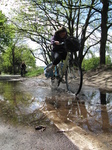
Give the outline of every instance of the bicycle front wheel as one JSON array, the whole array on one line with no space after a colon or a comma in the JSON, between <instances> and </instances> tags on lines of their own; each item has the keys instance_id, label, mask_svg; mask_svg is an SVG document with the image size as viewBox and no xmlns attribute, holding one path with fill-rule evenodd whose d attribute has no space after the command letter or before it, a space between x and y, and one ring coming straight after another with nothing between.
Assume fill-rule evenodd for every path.
<instances>
[{"instance_id":1,"label":"bicycle front wheel","mask_svg":"<svg viewBox=\"0 0 112 150\"><path fill-rule=\"evenodd\" d=\"M82 75L82 70L80 66L77 62L74 62L72 65L67 68L66 77L66 82L67 90L75 94L75 95L79 94L80 90L81 91L82 86L82 82L83 78Z\"/></svg>"}]
</instances>

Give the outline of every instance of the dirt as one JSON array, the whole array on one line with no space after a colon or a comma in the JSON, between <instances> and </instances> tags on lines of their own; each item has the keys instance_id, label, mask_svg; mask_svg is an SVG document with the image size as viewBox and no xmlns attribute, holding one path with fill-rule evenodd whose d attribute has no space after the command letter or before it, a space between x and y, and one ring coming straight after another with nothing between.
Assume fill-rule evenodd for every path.
<instances>
[{"instance_id":1,"label":"dirt","mask_svg":"<svg viewBox=\"0 0 112 150\"><path fill-rule=\"evenodd\" d=\"M56 110L50 111L43 109L43 113L45 113L49 119L53 119L53 121L55 125L50 127L46 128L46 130L42 132L37 131L36 132L34 128L27 126L19 126L21 125L14 126L5 122L2 120L0 120L0 150L30 150L50 150L48 149L57 150L79 150L108 150L112 150L112 138L111 134L100 135L92 133L87 132L82 129L78 126L72 126L72 124L67 124L61 120L56 112ZM99 89L108 91L112 92L112 69L104 67L105 68L99 68L95 70L84 73L83 79L83 84L99 88ZM21 80L26 87L35 88L36 88L37 84L39 85L39 83L36 84L35 81L37 77L36 78L28 79L24 78L18 79L16 80ZM43 85L48 89L49 85L50 80L46 80L46 79L43 74L37 78L43 79ZM52 118L53 114L55 117ZM52 110L52 108L49 109Z\"/></svg>"},{"instance_id":2,"label":"dirt","mask_svg":"<svg viewBox=\"0 0 112 150\"><path fill-rule=\"evenodd\" d=\"M88 85L99 88L99 89L112 92L112 67L108 66L110 67L106 66L102 66L104 67L100 67L91 71L89 71L85 73L84 72L83 79L83 83L84 85Z\"/></svg>"}]
</instances>

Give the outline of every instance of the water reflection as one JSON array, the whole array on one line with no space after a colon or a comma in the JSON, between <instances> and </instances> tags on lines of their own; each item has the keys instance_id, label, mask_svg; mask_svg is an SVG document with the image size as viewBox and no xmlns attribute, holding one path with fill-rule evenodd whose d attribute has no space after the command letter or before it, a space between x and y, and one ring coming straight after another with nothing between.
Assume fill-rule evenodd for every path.
<instances>
[{"instance_id":1,"label":"water reflection","mask_svg":"<svg viewBox=\"0 0 112 150\"><path fill-rule=\"evenodd\" d=\"M57 93L55 92L50 95L51 91L47 91L47 89L45 88L30 88L26 90L24 90L24 86L19 82L0 82L0 117L4 119L3 120L7 121L11 121L14 123L23 123L29 125L45 124L49 124L50 120L43 114L41 110L46 110L50 113L52 118L56 119L56 114L64 123L71 124L75 124L86 130L96 133L106 132L111 133L112 131L112 93L105 93L104 91L100 91L90 87L83 90L83 94L81 95L80 96L78 100L74 100L73 96L71 96L64 91L58 91ZM53 116L54 114L53 113L55 109L55 116ZM43 95L41 94L44 93ZM47 97L46 99L44 98Z\"/></svg>"},{"instance_id":2,"label":"water reflection","mask_svg":"<svg viewBox=\"0 0 112 150\"><path fill-rule=\"evenodd\" d=\"M101 104L107 104L106 99L106 93L101 93L100 91L100 96Z\"/></svg>"},{"instance_id":3,"label":"water reflection","mask_svg":"<svg viewBox=\"0 0 112 150\"><path fill-rule=\"evenodd\" d=\"M14 123L17 124L17 123L21 124L28 124L26 125L35 124L33 125L41 124L42 122L46 124L46 121L48 124L48 120L45 116L39 109L42 107L43 103L40 103L40 100L35 98L36 97L32 97L32 95L26 92L19 82L0 82L0 116L5 122L9 121Z\"/></svg>"},{"instance_id":4,"label":"water reflection","mask_svg":"<svg viewBox=\"0 0 112 150\"><path fill-rule=\"evenodd\" d=\"M60 117L65 123L69 124L69 122L70 122L79 126L84 129L95 133L108 132L112 132L112 93L103 93L100 91L96 90L88 91L89 90L85 91L84 92L82 99L75 101L72 99L63 95L62 94L60 98L59 96L57 96L46 99L47 108L49 111L53 111L55 108L57 111L58 117ZM64 101L61 100L61 97L65 97L64 98ZM85 98L84 100L84 96L85 94Z\"/></svg>"}]
</instances>

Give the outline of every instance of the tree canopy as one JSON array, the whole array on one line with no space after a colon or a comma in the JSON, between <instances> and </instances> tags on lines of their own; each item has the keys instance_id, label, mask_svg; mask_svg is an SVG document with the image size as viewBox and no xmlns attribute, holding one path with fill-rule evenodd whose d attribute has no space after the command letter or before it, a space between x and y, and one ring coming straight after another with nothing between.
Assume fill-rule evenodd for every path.
<instances>
[{"instance_id":1,"label":"tree canopy","mask_svg":"<svg viewBox=\"0 0 112 150\"><path fill-rule=\"evenodd\" d=\"M15 14L10 20L13 24L15 27L16 34L19 34L19 39L24 38L22 37L29 39L37 44L37 48L35 48L36 52L39 56L35 55L35 51L31 50L30 51L35 57L35 58L39 59L45 63L46 64L48 64L51 59L50 50L51 50L50 46L50 42L51 38L56 30L61 26L65 26L67 28L68 34L68 35L77 37L80 41L80 46L81 44L80 50L77 56L80 60L80 64L81 63L88 53L92 51L93 53L97 52L100 55L101 59L100 63L105 65L105 58L107 45L108 43L108 46L112 44L112 35L110 31L112 30L112 6L111 8L112 1L110 0L105 1L105 0L70 0L64 1L66 0L51 0L53 1L45 0L27 0L25 1L21 1L21 6L19 2L19 9L13 9L14 14ZM40 55L42 55L44 59L41 59ZM104 22L104 18L106 19Z\"/></svg>"},{"instance_id":2,"label":"tree canopy","mask_svg":"<svg viewBox=\"0 0 112 150\"><path fill-rule=\"evenodd\" d=\"M30 67L35 67L36 63L35 59L31 53L30 50L27 45L23 45L22 36L20 39L19 36L20 34L18 33L14 25L10 22L8 20L5 15L2 14L2 11L0 11L0 72L2 71L6 73L14 74L19 73L19 71L20 65L23 60L25 61L27 66Z\"/></svg>"},{"instance_id":3,"label":"tree canopy","mask_svg":"<svg viewBox=\"0 0 112 150\"><path fill-rule=\"evenodd\" d=\"M9 30L9 25L5 22L7 22L7 18L5 16L2 12L1 10L0 13L0 52L3 52L4 50L4 46L8 46L10 42L11 38L11 34Z\"/></svg>"}]
</instances>

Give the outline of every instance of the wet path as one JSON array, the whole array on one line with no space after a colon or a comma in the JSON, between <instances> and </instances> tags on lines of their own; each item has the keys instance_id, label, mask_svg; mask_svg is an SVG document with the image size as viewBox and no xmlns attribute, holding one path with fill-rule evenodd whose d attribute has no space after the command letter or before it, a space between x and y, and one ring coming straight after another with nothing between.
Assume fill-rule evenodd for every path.
<instances>
[{"instance_id":1,"label":"wet path","mask_svg":"<svg viewBox=\"0 0 112 150\"><path fill-rule=\"evenodd\" d=\"M49 86L49 81L47 80L34 78L33 80L29 79L30 80L19 81L21 82L8 81L0 82L0 118L4 119L6 122L10 122L14 124L24 124L30 126L40 125L41 124L49 126L55 124L58 128L60 133L64 133L74 144L77 143L78 148L80 145L80 141L82 144L82 149L85 147L92 149L93 144L96 149L95 145L97 145L99 149L103 149L106 146L108 149L112 147L111 143L112 135L111 137L112 129L112 93L106 93L97 89L92 88L88 87L83 87L82 91L77 100L74 96L67 92L61 87L57 90L51 90ZM92 140L93 142L92 144L88 143ZM102 148L102 143L104 143L104 147ZM86 138L86 143L85 140L85 136Z\"/></svg>"},{"instance_id":2,"label":"wet path","mask_svg":"<svg viewBox=\"0 0 112 150\"><path fill-rule=\"evenodd\" d=\"M33 90L31 83L27 88L27 86L20 82L16 82L11 80L10 81L6 81L0 82L0 150L21 150L25 149L30 150L50 150L48 149L57 150L67 150L65 149L74 150L79 150L79 148L72 143L63 133L59 134L58 131L59 129L49 120L47 116L42 113L41 108L44 108L43 107L45 103L43 97L39 96L39 92L34 91L35 87ZM46 130L42 132L41 131L37 131L35 130L35 126L42 125L46 126ZM35 92L34 97L32 92Z\"/></svg>"}]
</instances>

